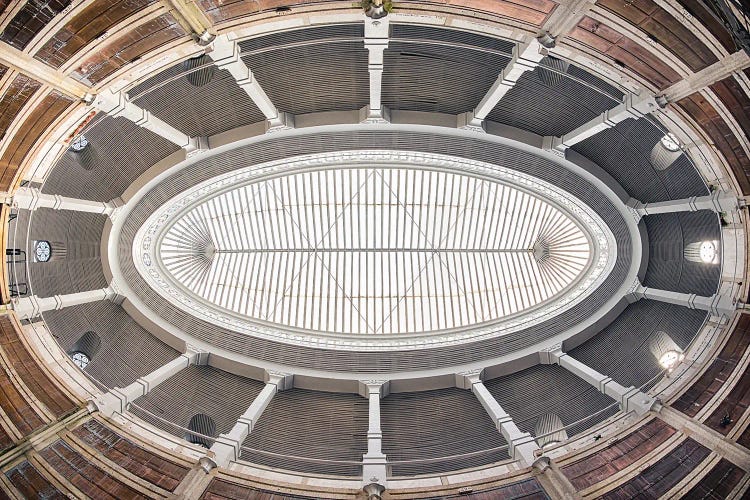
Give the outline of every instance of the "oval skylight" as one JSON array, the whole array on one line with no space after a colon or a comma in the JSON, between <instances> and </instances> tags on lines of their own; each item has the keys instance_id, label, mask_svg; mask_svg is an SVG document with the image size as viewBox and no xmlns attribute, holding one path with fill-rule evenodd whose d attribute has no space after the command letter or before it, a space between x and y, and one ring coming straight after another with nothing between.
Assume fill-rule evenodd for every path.
<instances>
[{"instance_id":1,"label":"oval skylight","mask_svg":"<svg viewBox=\"0 0 750 500\"><path fill-rule=\"evenodd\" d=\"M459 160L398 157L397 161L371 161L378 156L393 153L373 153L358 157L292 161L245 169L201 184L159 208L139 231L134 247L140 272L166 299L197 316L240 331L306 342L310 337L361 338L366 342L431 335L440 342L519 329L572 306L601 281L614 260L604 223L585 207L547 183L494 166L484 172L482 163L461 165Z\"/></svg>"}]
</instances>

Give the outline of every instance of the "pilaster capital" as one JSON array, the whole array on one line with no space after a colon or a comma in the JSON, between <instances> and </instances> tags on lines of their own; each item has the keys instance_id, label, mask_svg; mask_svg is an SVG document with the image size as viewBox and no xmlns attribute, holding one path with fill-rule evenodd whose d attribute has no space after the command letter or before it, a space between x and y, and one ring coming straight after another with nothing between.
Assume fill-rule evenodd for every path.
<instances>
[{"instance_id":1,"label":"pilaster capital","mask_svg":"<svg viewBox=\"0 0 750 500\"><path fill-rule=\"evenodd\" d=\"M481 133L486 133L485 126L485 121L479 118L474 114L476 113L472 111L470 112L461 113L457 115L457 122L456 124L457 128L471 131Z\"/></svg>"},{"instance_id":2,"label":"pilaster capital","mask_svg":"<svg viewBox=\"0 0 750 500\"><path fill-rule=\"evenodd\" d=\"M539 354L540 364L559 364L560 358L567 355L562 350L562 342L556 343L549 346L540 350L538 354Z\"/></svg>"},{"instance_id":3,"label":"pilaster capital","mask_svg":"<svg viewBox=\"0 0 750 500\"><path fill-rule=\"evenodd\" d=\"M463 371L455 374L455 383L457 388L465 389L470 390L474 384L480 383L482 381L483 371L485 370L477 368L477 369Z\"/></svg>"},{"instance_id":4,"label":"pilaster capital","mask_svg":"<svg viewBox=\"0 0 750 500\"><path fill-rule=\"evenodd\" d=\"M282 391L293 388L294 384L294 375L287 373L270 370L266 370L265 375L265 380L267 384L271 384L276 386L277 391Z\"/></svg>"},{"instance_id":5,"label":"pilaster capital","mask_svg":"<svg viewBox=\"0 0 750 500\"><path fill-rule=\"evenodd\" d=\"M279 112L276 117L267 119L266 124L266 133L273 133L285 130L290 130L295 128L295 120L293 114L283 112Z\"/></svg>"},{"instance_id":6,"label":"pilaster capital","mask_svg":"<svg viewBox=\"0 0 750 500\"><path fill-rule=\"evenodd\" d=\"M372 394L378 394L380 398L386 397L390 391L390 381L384 380L373 379L371 380L362 380L358 381L358 392L361 397L368 398Z\"/></svg>"},{"instance_id":7,"label":"pilaster capital","mask_svg":"<svg viewBox=\"0 0 750 500\"><path fill-rule=\"evenodd\" d=\"M187 358L189 366L191 364L199 366L207 365L209 360L210 352L202 349L192 344L188 343L186 345L186 349L182 356Z\"/></svg>"}]
</instances>

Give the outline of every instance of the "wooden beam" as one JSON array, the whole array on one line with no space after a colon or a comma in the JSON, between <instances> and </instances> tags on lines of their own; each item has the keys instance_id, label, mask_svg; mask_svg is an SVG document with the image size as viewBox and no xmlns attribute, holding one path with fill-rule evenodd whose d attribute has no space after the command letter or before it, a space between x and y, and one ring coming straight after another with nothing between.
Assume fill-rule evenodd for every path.
<instances>
[{"instance_id":1,"label":"wooden beam","mask_svg":"<svg viewBox=\"0 0 750 500\"><path fill-rule=\"evenodd\" d=\"M0 46L0 64L4 65L53 88L64 94L81 99L88 99L90 95L90 89L85 85L71 78L43 63L37 60L32 56L13 47L7 44L2 43Z\"/></svg>"}]
</instances>

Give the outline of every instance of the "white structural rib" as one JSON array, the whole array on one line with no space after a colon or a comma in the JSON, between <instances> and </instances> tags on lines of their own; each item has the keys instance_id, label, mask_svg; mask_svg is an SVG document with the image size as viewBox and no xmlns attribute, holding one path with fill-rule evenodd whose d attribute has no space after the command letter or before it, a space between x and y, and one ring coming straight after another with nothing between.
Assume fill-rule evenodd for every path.
<instances>
[{"instance_id":1,"label":"white structural rib","mask_svg":"<svg viewBox=\"0 0 750 500\"><path fill-rule=\"evenodd\" d=\"M200 298L241 315L301 329L339 333L370 334L400 334L451 329L503 318L542 303L565 289L587 268L591 253L589 242L579 227L557 208L521 190L495 182L447 172L397 168L353 168L304 172L238 187L203 202L184 214L165 234L158 253L164 265L177 281Z\"/></svg>"},{"instance_id":2,"label":"white structural rib","mask_svg":"<svg viewBox=\"0 0 750 500\"><path fill-rule=\"evenodd\" d=\"M369 93L369 104L364 110L362 121L373 122L389 121L387 110L383 108L381 100L382 90L382 78L384 67L384 52L389 42L389 22L387 16L378 20L365 16L365 47L368 51Z\"/></svg>"}]
</instances>

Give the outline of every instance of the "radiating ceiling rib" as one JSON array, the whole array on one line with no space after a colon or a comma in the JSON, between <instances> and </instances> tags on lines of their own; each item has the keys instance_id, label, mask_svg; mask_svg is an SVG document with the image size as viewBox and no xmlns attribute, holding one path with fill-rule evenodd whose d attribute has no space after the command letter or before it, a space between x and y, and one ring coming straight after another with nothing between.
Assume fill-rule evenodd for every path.
<instances>
[{"instance_id":1,"label":"radiating ceiling rib","mask_svg":"<svg viewBox=\"0 0 750 500\"><path fill-rule=\"evenodd\" d=\"M299 328L342 333L385 334L440 330L469 325L500 318L543 302L569 285L586 266L590 256L589 244L578 226L552 206L518 189L470 176L426 170L395 168L360 168L308 172L280 177L233 189L198 205L179 219L166 234L161 245L162 261L176 279L203 299L243 315Z\"/></svg>"}]
</instances>

